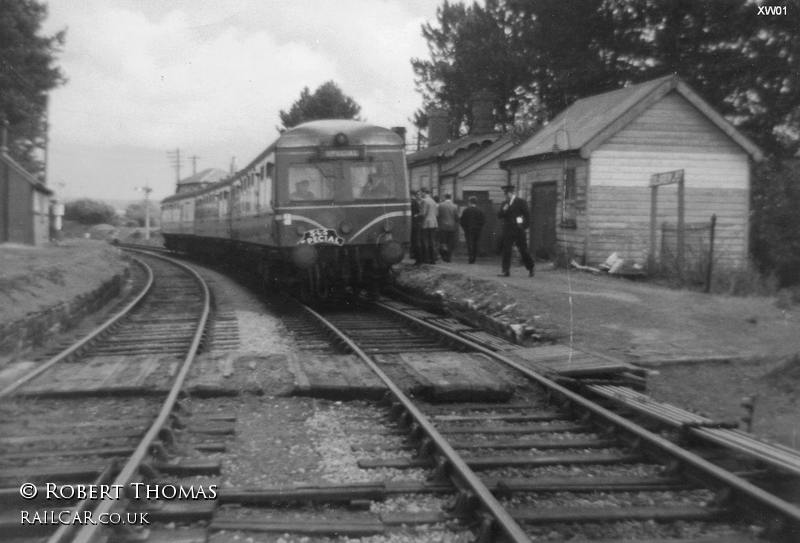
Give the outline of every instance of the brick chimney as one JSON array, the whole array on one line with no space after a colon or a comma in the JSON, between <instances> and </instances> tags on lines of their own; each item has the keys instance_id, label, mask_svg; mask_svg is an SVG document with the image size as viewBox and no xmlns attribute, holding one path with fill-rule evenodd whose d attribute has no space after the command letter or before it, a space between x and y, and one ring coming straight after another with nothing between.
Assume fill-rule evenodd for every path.
<instances>
[{"instance_id":1,"label":"brick chimney","mask_svg":"<svg viewBox=\"0 0 800 543\"><path fill-rule=\"evenodd\" d=\"M401 126L390 127L390 129L402 138L404 145L406 141L406 128Z\"/></svg>"},{"instance_id":2,"label":"brick chimney","mask_svg":"<svg viewBox=\"0 0 800 543\"><path fill-rule=\"evenodd\" d=\"M449 121L448 114L445 110L439 109L432 109L428 111L428 147L430 147L444 143L449 140Z\"/></svg>"},{"instance_id":3,"label":"brick chimney","mask_svg":"<svg viewBox=\"0 0 800 543\"><path fill-rule=\"evenodd\" d=\"M470 129L470 134L485 134L494 132L495 121L494 114L494 94L490 91L484 89L475 93L472 97L470 101L472 116L472 123Z\"/></svg>"}]
</instances>

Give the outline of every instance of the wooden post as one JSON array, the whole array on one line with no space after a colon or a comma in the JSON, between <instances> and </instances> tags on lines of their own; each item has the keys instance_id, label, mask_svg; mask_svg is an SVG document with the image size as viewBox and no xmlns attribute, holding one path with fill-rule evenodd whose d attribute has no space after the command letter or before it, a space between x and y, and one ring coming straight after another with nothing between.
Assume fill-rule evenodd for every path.
<instances>
[{"instance_id":1,"label":"wooden post","mask_svg":"<svg viewBox=\"0 0 800 543\"><path fill-rule=\"evenodd\" d=\"M8 148L8 133L9 121L6 119L4 117L0 123L0 154L7 154L9 149Z\"/></svg>"},{"instance_id":2,"label":"wooden post","mask_svg":"<svg viewBox=\"0 0 800 543\"><path fill-rule=\"evenodd\" d=\"M679 278L683 280L684 242L684 169L652 174L650 179L651 197L651 224L650 241L651 247L648 262L651 274L655 266L655 259L657 212L657 188L662 185L678 183L678 215L677 252L676 256Z\"/></svg>"},{"instance_id":3,"label":"wooden post","mask_svg":"<svg viewBox=\"0 0 800 543\"><path fill-rule=\"evenodd\" d=\"M715 231L716 221L717 219L716 214L712 214L711 220L710 231L710 243L708 259L708 264L706 274L705 291L706 293L710 292L712 276L713 259L714 253Z\"/></svg>"},{"instance_id":4,"label":"wooden post","mask_svg":"<svg viewBox=\"0 0 800 543\"><path fill-rule=\"evenodd\" d=\"M684 177L681 169L681 174L678 179L677 195L678 203L677 244L676 256L678 271L678 276L681 282L683 281L685 260L685 250L684 199Z\"/></svg>"},{"instance_id":5,"label":"wooden post","mask_svg":"<svg viewBox=\"0 0 800 543\"><path fill-rule=\"evenodd\" d=\"M652 275L655 273L656 261L657 233L657 195L658 185L651 185L651 201L650 236L650 251L648 257L648 273Z\"/></svg>"}]
</instances>

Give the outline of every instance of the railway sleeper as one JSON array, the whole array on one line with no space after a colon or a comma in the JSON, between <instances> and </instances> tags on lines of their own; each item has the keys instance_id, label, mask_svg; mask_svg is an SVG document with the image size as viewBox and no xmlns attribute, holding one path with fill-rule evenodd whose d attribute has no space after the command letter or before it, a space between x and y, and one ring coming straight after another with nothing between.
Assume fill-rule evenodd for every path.
<instances>
[{"instance_id":1,"label":"railway sleeper","mask_svg":"<svg viewBox=\"0 0 800 543\"><path fill-rule=\"evenodd\" d=\"M640 454L620 453L584 453L582 454L568 454L553 456L495 456L467 457L463 458L469 467L475 470L511 467L532 467L557 465L620 464L635 463L644 460ZM363 469L391 468L400 469L410 469L431 467L432 463L429 458L366 458L357 461L357 465Z\"/></svg>"},{"instance_id":2,"label":"railway sleeper","mask_svg":"<svg viewBox=\"0 0 800 543\"><path fill-rule=\"evenodd\" d=\"M384 534L403 526L442 524L458 529L453 523L466 521L476 526L481 538L487 538L493 532L491 519L477 513L469 506L470 498L465 498L467 505L451 512L433 511L407 512L395 512L365 515L358 518L338 520L305 518L300 522L292 512L274 513L269 520L243 519L226 519L224 514L215 515L209 526L209 531L243 531L269 533L289 533L300 536L333 537L364 537ZM725 511L697 506L646 506L642 507L595 507L577 508L561 507L543 510L523 508L509 510L510 516L522 524L572 523L604 523L624 521L651 521L662 522L685 521L717 521L725 518ZM193 510L175 510L167 512L159 511L159 515L174 520L178 514L188 519L194 514L202 515L202 508L198 507Z\"/></svg>"}]
</instances>

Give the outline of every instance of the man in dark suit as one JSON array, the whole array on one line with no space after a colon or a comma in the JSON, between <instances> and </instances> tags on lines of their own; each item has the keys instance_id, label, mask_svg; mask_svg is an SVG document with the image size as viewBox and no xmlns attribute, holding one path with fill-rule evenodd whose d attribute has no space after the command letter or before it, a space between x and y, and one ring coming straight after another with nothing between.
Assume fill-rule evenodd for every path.
<instances>
[{"instance_id":1,"label":"man in dark suit","mask_svg":"<svg viewBox=\"0 0 800 543\"><path fill-rule=\"evenodd\" d=\"M468 263L474 263L476 259L478 242L485 220L484 214L477 206L477 198L471 195L468 200L468 207L463 210L460 217L460 224L463 228L468 252Z\"/></svg>"},{"instance_id":2,"label":"man in dark suit","mask_svg":"<svg viewBox=\"0 0 800 543\"><path fill-rule=\"evenodd\" d=\"M528 250L526 236L526 232L530 223L530 217L527 203L516 196L516 187L512 185L507 185L502 188L505 193L505 201L502 205L497 217L502 221L503 228L501 240L502 252L502 272L500 276L508 277L510 273L510 266L512 245L516 245L523 263L528 271L530 277L534 277L534 262Z\"/></svg>"}]
</instances>

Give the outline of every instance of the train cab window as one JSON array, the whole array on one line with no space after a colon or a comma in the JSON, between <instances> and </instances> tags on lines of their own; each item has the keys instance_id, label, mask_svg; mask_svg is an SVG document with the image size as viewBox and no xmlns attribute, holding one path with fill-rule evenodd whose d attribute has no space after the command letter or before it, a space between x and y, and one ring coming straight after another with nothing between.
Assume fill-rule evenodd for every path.
<instances>
[{"instance_id":1,"label":"train cab window","mask_svg":"<svg viewBox=\"0 0 800 543\"><path fill-rule=\"evenodd\" d=\"M352 179L354 194L358 199L383 199L396 197L395 191L396 187L394 181L396 177L393 173L393 164L389 161L378 161L370 163L352 164L350 168L350 178Z\"/></svg>"},{"instance_id":2,"label":"train cab window","mask_svg":"<svg viewBox=\"0 0 800 543\"><path fill-rule=\"evenodd\" d=\"M329 200L333 199L333 192L334 186L333 179L324 175L322 171L315 166L305 165L292 165L289 167L288 186L290 193L289 197L290 201L294 202L314 200Z\"/></svg>"}]
</instances>

